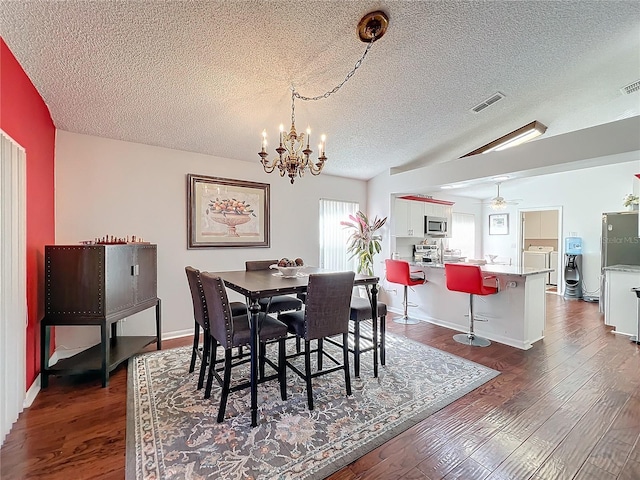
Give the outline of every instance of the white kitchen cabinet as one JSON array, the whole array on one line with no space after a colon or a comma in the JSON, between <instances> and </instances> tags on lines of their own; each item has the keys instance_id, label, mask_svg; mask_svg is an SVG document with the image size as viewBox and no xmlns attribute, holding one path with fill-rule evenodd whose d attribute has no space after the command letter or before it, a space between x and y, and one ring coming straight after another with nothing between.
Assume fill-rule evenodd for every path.
<instances>
[{"instance_id":1,"label":"white kitchen cabinet","mask_svg":"<svg viewBox=\"0 0 640 480\"><path fill-rule=\"evenodd\" d=\"M547 211L533 211L524 213L525 222L524 229L524 239L558 239L558 210L549 210Z\"/></svg>"},{"instance_id":2,"label":"white kitchen cabinet","mask_svg":"<svg viewBox=\"0 0 640 480\"><path fill-rule=\"evenodd\" d=\"M558 239L558 210L549 210L547 211L540 211L540 239Z\"/></svg>"},{"instance_id":3,"label":"white kitchen cabinet","mask_svg":"<svg viewBox=\"0 0 640 480\"><path fill-rule=\"evenodd\" d=\"M425 216L430 216L446 218L449 226L449 233L445 236L450 238L451 232L453 206L427 202L422 200L410 200L398 198L395 199L393 223L393 234L398 237L414 237L425 238L424 230Z\"/></svg>"},{"instance_id":4,"label":"white kitchen cabinet","mask_svg":"<svg viewBox=\"0 0 640 480\"><path fill-rule=\"evenodd\" d=\"M441 217L446 218L446 206L438 204L430 203L425 202L425 215L430 216Z\"/></svg>"},{"instance_id":5,"label":"white kitchen cabinet","mask_svg":"<svg viewBox=\"0 0 640 480\"><path fill-rule=\"evenodd\" d=\"M532 211L530 212L524 212L524 239L540 239L540 211Z\"/></svg>"},{"instance_id":6,"label":"white kitchen cabinet","mask_svg":"<svg viewBox=\"0 0 640 480\"><path fill-rule=\"evenodd\" d=\"M394 232L397 237L424 237L424 219L425 213L424 202L400 199L396 199L394 210Z\"/></svg>"}]
</instances>

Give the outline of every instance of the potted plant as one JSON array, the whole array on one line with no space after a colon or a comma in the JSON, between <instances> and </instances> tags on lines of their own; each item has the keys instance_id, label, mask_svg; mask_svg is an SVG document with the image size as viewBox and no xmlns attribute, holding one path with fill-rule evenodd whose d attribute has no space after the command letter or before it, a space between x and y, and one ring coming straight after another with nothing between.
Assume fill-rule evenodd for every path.
<instances>
[{"instance_id":1,"label":"potted plant","mask_svg":"<svg viewBox=\"0 0 640 480\"><path fill-rule=\"evenodd\" d=\"M623 199L623 206L628 207L632 210L638 210L638 206L640 201L640 197L636 195L632 194L627 194Z\"/></svg>"},{"instance_id":2,"label":"potted plant","mask_svg":"<svg viewBox=\"0 0 640 480\"><path fill-rule=\"evenodd\" d=\"M350 221L341 221L340 224L351 231L348 241L347 248L347 252L351 254L350 259L356 257L357 259L357 273L368 275L374 275L373 262L373 257L382 250L381 243L381 236L374 234L386 223L387 217L380 219L376 216L371 223L363 212L359 211L354 215L349 215Z\"/></svg>"}]
</instances>

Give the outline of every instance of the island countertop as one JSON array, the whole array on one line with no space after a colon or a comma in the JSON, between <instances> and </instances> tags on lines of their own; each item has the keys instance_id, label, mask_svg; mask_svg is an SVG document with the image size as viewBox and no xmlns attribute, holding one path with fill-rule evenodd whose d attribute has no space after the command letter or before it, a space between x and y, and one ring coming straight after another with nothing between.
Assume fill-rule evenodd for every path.
<instances>
[{"instance_id":1,"label":"island countertop","mask_svg":"<svg viewBox=\"0 0 640 480\"><path fill-rule=\"evenodd\" d=\"M608 271L617 271L630 272L634 273L635 272L640 273L640 265L630 265L616 264L618 265L607 266L603 268L603 270Z\"/></svg>"},{"instance_id":2,"label":"island countertop","mask_svg":"<svg viewBox=\"0 0 640 480\"><path fill-rule=\"evenodd\" d=\"M479 265L482 271L483 272L489 274L509 275L526 276L548 273L555 270L550 268L540 268L524 267L512 265L488 264L483 265ZM427 262L409 262L412 266L433 268L440 269L444 269L444 264Z\"/></svg>"}]
</instances>

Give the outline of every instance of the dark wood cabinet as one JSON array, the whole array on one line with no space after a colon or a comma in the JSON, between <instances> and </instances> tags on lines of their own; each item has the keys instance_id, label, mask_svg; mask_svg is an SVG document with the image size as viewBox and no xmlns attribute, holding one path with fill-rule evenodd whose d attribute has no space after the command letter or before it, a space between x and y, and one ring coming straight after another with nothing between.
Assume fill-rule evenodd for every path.
<instances>
[{"instance_id":1,"label":"dark wood cabinet","mask_svg":"<svg viewBox=\"0 0 640 480\"><path fill-rule=\"evenodd\" d=\"M161 349L161 303L157 295L157 246L149 244L123 244L125 245L45 246L45 316L41 323L41 369L42 387L47 387L49 375L66 375L93 372L101 372L103 387L108 385L109 372L125 360L151 343L157 342L157 349ZM96 345L71 357L61 360L49 367L50 326L99 326L101 330L101 341ZM117 336L117 321L152 307L156 308L156 336Z\"/></svg>"}]
</instances>

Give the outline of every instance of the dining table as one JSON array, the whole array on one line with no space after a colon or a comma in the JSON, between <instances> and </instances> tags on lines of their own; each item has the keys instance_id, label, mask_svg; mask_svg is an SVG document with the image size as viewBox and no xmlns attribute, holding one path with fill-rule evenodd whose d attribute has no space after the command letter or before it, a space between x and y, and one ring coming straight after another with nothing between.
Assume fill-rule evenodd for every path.
<instances>
[{"instance_id":1,"label":"dining table","mask_svg":"<svg viewBox=\"0 0 640 480\"><path fill-rule=\"evenodd\" d=\"M315 267L305 267L294 276L285 276L275 270L271 270L207 272L211 275L219 277L224 281L227 288L244 296L247 300L250 316L250 378L251 414L251 427L257 426L258 415L257 408L258 362L258 353L257 349L259 328L258 319L261 308L258 302L259 298L266 298L278 295L306 293L310 274L332 273L336 271ZM356 274L354 280L354 286L366 286L370 291L370 297L372 312L372 318L377 318L377 297L379 277L360 274Z\"/></svg>"}]
</instances>

